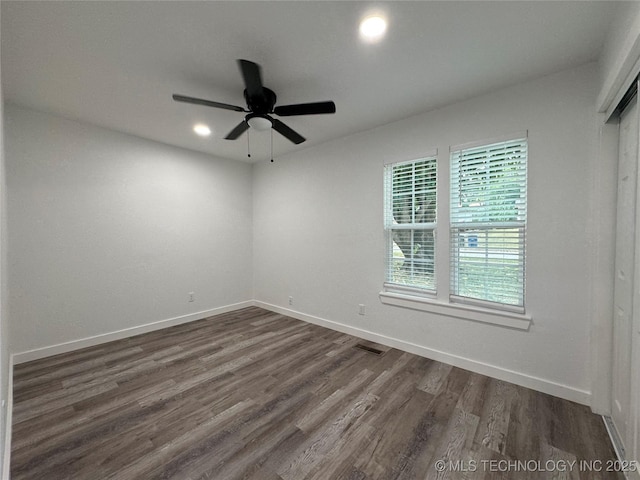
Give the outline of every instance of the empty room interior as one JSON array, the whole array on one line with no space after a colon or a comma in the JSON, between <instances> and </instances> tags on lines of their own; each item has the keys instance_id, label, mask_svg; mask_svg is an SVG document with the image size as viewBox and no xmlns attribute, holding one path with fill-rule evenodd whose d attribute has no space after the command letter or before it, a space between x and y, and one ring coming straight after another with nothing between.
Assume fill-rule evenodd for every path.
<instances>
[{"instance_id":1,"label":"empty room interior","mask_svg":"<svg viewBox=\"0 0 640 480\"><path fill-rule=\"evenodd\" d=\"M403 1L53 2L0 1L0 463L2 479L350 480L397 479L640 479L640 243L639 146L640 1Z\"/></svg>"}]
</instances>

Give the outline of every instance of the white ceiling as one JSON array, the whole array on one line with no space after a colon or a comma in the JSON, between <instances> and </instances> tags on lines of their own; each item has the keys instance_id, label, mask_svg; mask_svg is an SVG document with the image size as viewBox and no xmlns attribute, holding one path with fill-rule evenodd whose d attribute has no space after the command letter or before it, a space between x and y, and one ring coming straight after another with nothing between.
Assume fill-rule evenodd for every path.
<instances>
[{"instance_id":1,"label":"white ceiling","mask_svg":"<svg viewBox=\"0 0 640 480\"><path fill-rule=\"evenodd\" d=\"M276 92L279 104L334 100L337 114L281 118L308 140L297 147L274 132L274 156L384 124L512 84L596 60L617 2L572 1L566 2L391 2L387 3L306 1L290 2L17 2L1 1L1 50L3 90L6 101L170 144L238 160L247 160L247 135L233 142L222 139L243 117L242 113L174 102L170 95L177 93L243 106L243 83L235 59L244 58L261 64L264 84ZM379 44L365 44L358 39L358 23L373 7L383 11L389 19L388 36ZM269 132L251 132L252 160L269 159ZM191 131L195 122L208 123L215 133L204 140Z\"/></svg>"}]
</instances>

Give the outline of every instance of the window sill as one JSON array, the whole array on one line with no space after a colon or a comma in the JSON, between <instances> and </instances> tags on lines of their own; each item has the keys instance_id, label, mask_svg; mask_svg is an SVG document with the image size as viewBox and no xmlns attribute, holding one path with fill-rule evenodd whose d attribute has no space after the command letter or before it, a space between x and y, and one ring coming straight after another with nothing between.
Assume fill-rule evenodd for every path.
<instances>
[{"instance_id":1,"label":"window sill","mask_svg":"<svg viewBox=\"0 0 640 480\"><path fill-rule=\"evenodd\" d=\"M383 291L379 293L380 300L383 304L396 306L433 313L446 316L496 325L525 331L530 328L532 321L532 317L528 315L488 309L467 305L446 303L426 297L420 297Z\"/></svg>"}]
</instances>

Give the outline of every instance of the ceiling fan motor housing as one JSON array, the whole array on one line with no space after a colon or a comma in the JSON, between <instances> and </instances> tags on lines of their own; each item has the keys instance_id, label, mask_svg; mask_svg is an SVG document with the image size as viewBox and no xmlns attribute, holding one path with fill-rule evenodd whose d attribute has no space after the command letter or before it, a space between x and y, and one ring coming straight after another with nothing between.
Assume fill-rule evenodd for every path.
<instances>
[{"instance_id":1,"label":"ceiling fan motor housing","mask_svg":"<svg viewBox=\"0 0 640 480\"><path fill-rule=\"evenodd\" d=\"M273 112L273 109L276 102L276 94L271 90L263 86L262 91L262 95L249 96L246 88L244 91L244 96L250 111L255 114L262 115L268 114Z\"/></svg>"}]
</instances>

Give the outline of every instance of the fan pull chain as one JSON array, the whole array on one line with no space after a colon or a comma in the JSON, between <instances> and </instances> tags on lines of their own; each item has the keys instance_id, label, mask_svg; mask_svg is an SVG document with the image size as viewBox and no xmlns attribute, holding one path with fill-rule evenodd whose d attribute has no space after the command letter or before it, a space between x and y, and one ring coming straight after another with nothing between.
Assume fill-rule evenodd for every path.
<instances>
[{"instance_id":1,"label":"fan pull chain","mask_svg":"<svg viewBox=\"0 0 640 480\"><path fill-rule=\"evenodd\" d=\"M273 157L273 129L270 129L270 136L271 142L270 140L271 150L271 163L273 163L274 162Z\"/></svg>"},{"instance_id":2,"label":"fan pull chain","mask_svg":"<svg viewBox=\"0 0 640 480\"><path fill-rule=\"evenodd\" d=\"M250 149L250 140L249 138L250 134L248 129L247 134L247 146L248 158L251 158Z\"/></svg>"}]
</instances>

